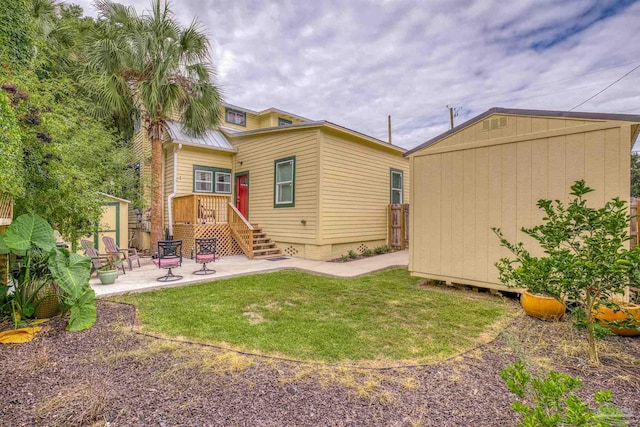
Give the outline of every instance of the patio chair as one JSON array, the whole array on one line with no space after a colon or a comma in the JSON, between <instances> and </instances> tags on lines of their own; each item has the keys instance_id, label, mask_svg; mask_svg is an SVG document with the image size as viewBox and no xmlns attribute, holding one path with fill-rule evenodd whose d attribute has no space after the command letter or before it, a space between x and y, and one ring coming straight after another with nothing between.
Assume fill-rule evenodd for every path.
<instances>
[{"instance_id":1,"label":"patio chair","mask_svg":"<svg viewBox=\"0 0 640 427\"><path fill-rule=\"evenodd\" d=\"M139 268L140 264L139 256L135 248L128 249L127 251L120 249L113 238L108 236L103 236L102 240L105 246L105 248L108 254L119 254L118 256L122 255L123 260L127 261L130 270L134 269L133 268L133 260L137 261Z\"/></svg>"},{"instance_id":2,"label":"patio chair","mask_svg":"<svg viewBox=\"0 0 640 427\"><path fill-rule=\"evenodd\" d=\"M169 269L168 270L167 274L157 279L158 281L165 282L179 280L184 277L180 275L174 275L172 271L173 268L180 267L182 263L182 240L161 240L157 242L158 247L157 258L153 260L154 264L159 268Z\"/></svg>"},{"instance_id":3,"label":"patio chair","mask_svg":"<svg viewBox=\"0 0 640 427\"><path fill-rule=\"evenodd\" d=\"M207 275L216 273L216 270L207 269L207 262L215 262L215 259L219 256L216 254L217 238L195 238L195 262L202 264L202 268L192 273L196 275Z\"/></svg>"},{"instance_id":4,"label":"patio chair","mask_svg":"<svg viewBox=\"0 0 640 427\"><path fill-rule=\"evenodd\" d=\"M81 240L81 245L84 251L84 255L90 258L92 265L91 270L91 274L104 266L111 255L107 254L99 254L97 250L93 245L92 241L85 240ZM121 263L120 266L122 268L123 274L126 274L124 264Z\"/></svg>"}]
</instances>

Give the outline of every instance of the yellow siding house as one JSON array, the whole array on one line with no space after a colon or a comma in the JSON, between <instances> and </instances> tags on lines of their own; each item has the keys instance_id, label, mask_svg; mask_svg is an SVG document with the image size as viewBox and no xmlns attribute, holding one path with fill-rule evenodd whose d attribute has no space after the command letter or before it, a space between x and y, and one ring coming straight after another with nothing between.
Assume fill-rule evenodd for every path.
<instances>
[{"instance_id":1,"label":"yellow siding house","mask_svg":"<svg viewBox=\"0 0 640 427\"><path fill-rule=\"evenodd\" d=\"M630 152L639 130L640 116L626 115L494 108L405 153L411 162L410 260L409 269L413 275L443 281L504 290L499 281L495 262L509 254L490 228L500 227L509 241L521 241L531 250L540 254L540 249L533 246L532 239L520 232L521 227L529 227L541 223L542 215L536 204L539 199L568 200L571 185L577 180L584 179L588 185L596 190L588 196L589 203L600 206L615 196L627 201L630 196Z\"/></svg>"},{"instance_id":2,"label":"yellow siding house","mask_svg":"<svg viewBox=\"0 0 640 427\"><path fill-rule=\"evenodd\" d=\"M169 122L171 138L164 144L163 166L164 222L167 230L174 238L183 240L187 256L196 237L217 237L220 255L244 254L250 257L284 255L323 260L335 258L352 250L358 252L387 244L387 207L392 200L396 203L409 203L409 161L403 157L404 149L326 121L314 121L273 108L258 112L224 103L222 125L200 138L192 138L182 132L179 122ZM143 134L137 138L140 153L150 156ZM149 173L141 170L141 177Z\"/></svg>"}]
</instances>

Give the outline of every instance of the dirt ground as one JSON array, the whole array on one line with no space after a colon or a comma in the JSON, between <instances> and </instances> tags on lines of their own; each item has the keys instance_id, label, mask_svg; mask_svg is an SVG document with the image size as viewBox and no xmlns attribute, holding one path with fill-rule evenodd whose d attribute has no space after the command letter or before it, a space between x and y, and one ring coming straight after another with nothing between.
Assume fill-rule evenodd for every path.
<instances>
[{"instance_id":1,"label":"dirt ground","mask_svg":"<svg viewBox=\"0 0 640 427\"><path fill-rule=\"evenodd\" d=\"M583 337L568 322L548 323L522 316L517 318L497 339L475 350L443 362L427 366L385 370L369 370L298 363L236 353L204 346L149 337L132 331L135 315L133 307L103 301L98 304L98 322L92 329L77 333L65 332L63 319L52 319L32 343L0 347L0 425L5 426L295 426L333 425L338 426L514 426L517 418L510 408L513 398L499 377L500 369L520 355L536 365L580 376L583 380L583 398L602 388L613 389L614 401L631 420L631 425L640 425L640 338L607 337L602 343L602 366L596 369L584 361Z\"/></svg>"}]
</instances>

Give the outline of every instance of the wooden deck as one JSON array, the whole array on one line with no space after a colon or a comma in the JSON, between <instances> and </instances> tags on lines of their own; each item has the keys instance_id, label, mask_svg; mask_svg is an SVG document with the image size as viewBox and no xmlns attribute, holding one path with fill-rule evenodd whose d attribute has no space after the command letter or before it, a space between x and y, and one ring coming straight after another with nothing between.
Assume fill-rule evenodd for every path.
<instances>
[{"instance_id":1,"label":"wooden deck","mask_svg":"<svg viewBox=\"0 0 640 427\"><path fill-rule=\"evenodd\" d=\"M196 194L174 197L172 207L173 220L174 224L223 224L228 223L227 206L231 201L231 195L222 195Z\"/></svg>"}]
</instances>

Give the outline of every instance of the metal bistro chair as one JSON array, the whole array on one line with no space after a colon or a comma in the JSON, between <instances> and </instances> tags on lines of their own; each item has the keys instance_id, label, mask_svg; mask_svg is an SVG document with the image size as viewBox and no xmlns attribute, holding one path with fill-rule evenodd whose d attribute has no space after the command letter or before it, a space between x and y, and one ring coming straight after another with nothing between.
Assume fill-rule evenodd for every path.
<instances>
[{"instance_id":1,"label":"metal bistro chair","mask_svg":"<svg viewBox=\"0 0 640 427\"><path fill-rule=\"evenodd\" d=\"M136 249L132 248L125 250L120 249L113 238L108 236L103 236L102 240L105 246L107 253L112 254L117 254L118 258L121 254L123 259L127 261L130 270L133 270L133 263L132 261L136 260L138 264L138 267L140 267L140 263L139 256Z\"/></svg>"},{"instance_id":2,"label":"metal bistro chair","mask_svg":"<svg viewBox=\"0 0 640 427\"><path fill-rule=\"evenodd\" d=\"M207 262L214 262L218 257L216 253L217 239L215 238L197 238L195 241L195 262L202 264L202 268L192 273L196 275L207 275L216 273L216 270L207 269Z\"/></svg>"},{"instance_id":3,"label":"metal bistro chair","mask_svg":"<svg viewBox=\"0 0 640 427\"><path fill-rule=\"evenodd\" d=\"M162 240L157 243L158 247L157 258L153 260L154 264L159 268L169 269L168 270L167 274L157 279L158 281L165 282L180 280L183 276L173 274L172 269L176 267L180 267L182 263L182 240Z\"/></svg>"}]
</instances>

